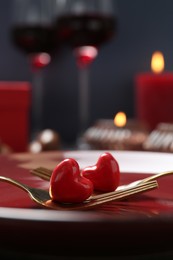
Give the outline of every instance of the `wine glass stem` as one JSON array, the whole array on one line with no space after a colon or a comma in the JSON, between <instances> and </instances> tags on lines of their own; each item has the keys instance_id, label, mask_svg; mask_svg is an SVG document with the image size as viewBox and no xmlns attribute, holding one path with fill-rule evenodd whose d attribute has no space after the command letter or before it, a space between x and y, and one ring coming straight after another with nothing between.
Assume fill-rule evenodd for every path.
<instances>
[{"instance_id":1,"label":"wine glass stem","mask_svg":"<svg viewBox=\"0 0 173 260\"><path fill-rule=\"evenodd\" d=\"M87 66L86 67L80 68L79 69L79 111L79 135L80 135L87 129L89 121L89 70Z\"/></svg>"},{"instance_id":2,"label":"wine glass stem","mask_svg":"<svg viewBox=\"0 0 173 260\"><path fill-rule=\"evenodd\" d=\"M33 138L39 131L43 130L42 129L43 120L42 122L43 111L43 80L42 69L38 69L37 71L33 73L32 84L32 128Z\"/></svg>"}]
</instances>

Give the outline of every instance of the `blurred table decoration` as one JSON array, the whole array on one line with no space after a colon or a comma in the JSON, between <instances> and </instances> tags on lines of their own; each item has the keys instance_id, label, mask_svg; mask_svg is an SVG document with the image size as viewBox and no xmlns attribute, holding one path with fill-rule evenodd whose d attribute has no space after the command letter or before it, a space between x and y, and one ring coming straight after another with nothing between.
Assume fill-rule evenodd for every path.
<instances>
[{"instance_id":1,"label":"blurred table decoration","mask_svg":"<svg viewBox=\"0 0 173 260\"><path fill-rule=\"evenodd\" d=\"M147 151L166 152L173 152L173 123L161 123L157 125L157 126L149 135L145 141L143 145L143 149Z\"/></svg>"},{"instance_id":2,"label":"blurred table decoration","mask_svg":"<svg viewBox=\"0 0 173 260\"><path fill-rule=\"evenodd\" d=\"M163 72L164 68L164 58L162 52L155 52L152 57L151 65L153 72L140 73L135 76L135 106L136 111L135 111L137 119L146 122L150 127L152 131L159 123L164 122L173 122L173 104L172 100L173 94L173 72Z\"/></svg>"},{"instance_id":3,"label":"blurred table decoration","mask_svg":"<svg viewBox=\"0 0 173 260\"><path fill-rule=\"evenodd\" d=\"M120 112L115 115L114 120L108 119L103 119L97 120L95 124L87 129L84 134L84 138L89 145L91 149L110 150L143 150L143 143L148 136L149 132L147 125L146 125L135 120L126 120L126 115L124 112Z\"/></svg>"},{"instance_id":4,"label":"blurred table decoration","mask_svg":"<svg viewBox=\"0 0 173 260\"><path fill-rule=\"evenodd\" d=\"M61 139L59 133L51 129L44 129L43 131L39 132L36 136L34 140L33 139L29 145L28 150L28 151L32 153L39 153L45 151L50 151L59 150L61 147Z\"/></svg>"}]
</instances>

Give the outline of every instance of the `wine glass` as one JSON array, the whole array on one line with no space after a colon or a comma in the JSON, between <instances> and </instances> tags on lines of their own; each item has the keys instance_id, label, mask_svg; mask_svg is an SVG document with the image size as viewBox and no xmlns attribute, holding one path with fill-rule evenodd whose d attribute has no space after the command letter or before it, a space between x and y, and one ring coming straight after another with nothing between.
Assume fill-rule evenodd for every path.
<instances>
[{"instance_id":1,"label":"wine glass","mask_svg":"<svg viewBox=\"0 0 173 260\"><path fill-rule=\"evenodd\" d=\"M117 28L117 19L115 7L115 1L111 0L57 0L56 3L57 7L56 30L57 37L64 43L70 46L73 50L74 55L76 60L77 67L79 70L79 109L78 107L79 115L79 136L82 136L82 133L86 130L89 125L89 79L88 70L90 66L94 60L97 56L101 45L105 43L111 39L115 33Z\"/></svg>"},{"instance_id":2,"label":"wine glass","mask_svg":"<svg viewBox=\"0 0 173 260\"><path fill-rule=\"evenodd\" d=\"M14 0L12 12L13 12L13 22L11 30L11 38L15 46L17 47L27 55L31 69L33 77L32 78L32 106L31 125L33 137L42 129L42 118L43 110L42 112L43 100L43 69L49 64L51 60L51 56L55 50L56 45L55 38L55 31L53 26L54 10L53 0Z\"/></svg>"}]
</instances>

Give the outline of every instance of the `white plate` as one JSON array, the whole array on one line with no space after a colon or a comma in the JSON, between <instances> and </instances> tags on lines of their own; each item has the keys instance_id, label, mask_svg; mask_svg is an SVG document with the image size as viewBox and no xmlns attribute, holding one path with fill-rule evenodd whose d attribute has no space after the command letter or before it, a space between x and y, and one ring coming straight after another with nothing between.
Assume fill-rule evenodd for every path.
<instances>
[{"instance_id":1,"label":"white plate","mask_svg":"<svg viewBox=\"0 0 173 260\"><path fill-rule=\"evenodd\" d=\"M169 153L150 152L126 151L106 151L111 153L117 160L119 164L121 172L146 173L157 173L163 171L173 170L173 154ZM70 152L65 152L65 157L73 157L78 159L78 162L81 168L85 167L86 166L95 164L98 158L103 152L104 151L89 151L91 152L83 151L68 151Z\"/></svg>"},{"instance_id":2,"label":"white plate","mask_svg":"<svg viewBox=\"0 0 173 260\"><path fill-rule=\"evenodd\" d=\"M141 173L145 174L150 173L157 173L163 171L168 171L173 169L173 154L167 153L140 152L124 151L106 151L113 155L117 160L119 164L121 172L132 173L136 173L140 174ZM17 219L42 220L60 220L62 214L62 218L66 221L70 220L69 219L69 213L56 212L44 210L34 209L27 209L5 208L0 208L0 217L5 218L13 219ZM104 151L64 151L64 158L75 158L78 162L81 168L87 166L92 165L96 163L99 157ZM74 218L78 221L79 219L78 217ZM77 216L74 212L73 215Z\"/></svg>"}]
</instances>

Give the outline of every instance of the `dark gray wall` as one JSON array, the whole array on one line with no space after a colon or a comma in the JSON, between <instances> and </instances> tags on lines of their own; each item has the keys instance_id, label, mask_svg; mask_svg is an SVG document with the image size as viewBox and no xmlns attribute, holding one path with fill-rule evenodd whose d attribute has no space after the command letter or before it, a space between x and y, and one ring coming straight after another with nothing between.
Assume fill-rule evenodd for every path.
<instances>
[{"instance_id":1,"label":"dark gray wall","mask_svg":"<svg viewBox=\"0 0 173 260\"><path fill-rule=\"evenodd\" d=\"M160 50L164 53L166 66L166 70L173 70L173 0L117 0L119 23L119 30L118 34L115 38L100 49L99 55L93 64L90 71L90 97L91 101L90 106L90 124L99 118L112 118L117 111L124 110L129 118L134 116L134 105L133 80L136 73L150 70L150 61L152 53L156 50ZM44 127L49 127L59 131L65 141L70 141L74 140L77 129L77 104L78 84L77 71L72 53L69 49L61 49L56 55L52 63L44 71ZM10 41L9 36L9 31L12 23L11 16L11 10L12 0L0 1L0 80L31 80L31 74L25 56L16 49Z\"/></svg>"}]
</instances>

